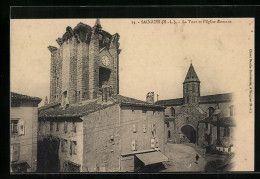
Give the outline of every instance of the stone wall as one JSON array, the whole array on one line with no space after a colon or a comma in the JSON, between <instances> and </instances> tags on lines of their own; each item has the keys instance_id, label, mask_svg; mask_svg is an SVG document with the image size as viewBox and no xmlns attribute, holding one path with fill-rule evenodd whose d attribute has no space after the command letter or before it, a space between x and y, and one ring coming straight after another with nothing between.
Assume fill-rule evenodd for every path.
<instances>
[{"instance_id":1,"label":"stone wall","mask_svg":"<svg viewBox=\"0 0 260 179\"><path fill-rule=\"evenodd\" d=\"M83 172L114 172L119 171L120 153L120 145L121 139L119 122L120 124L119 112L120 108L118 105L114 105L114 106L92 113L86 116L82 117L83 121L84 131L84 139L83 143L84 147L83 160Z\"/></svg>"}]
</instances>

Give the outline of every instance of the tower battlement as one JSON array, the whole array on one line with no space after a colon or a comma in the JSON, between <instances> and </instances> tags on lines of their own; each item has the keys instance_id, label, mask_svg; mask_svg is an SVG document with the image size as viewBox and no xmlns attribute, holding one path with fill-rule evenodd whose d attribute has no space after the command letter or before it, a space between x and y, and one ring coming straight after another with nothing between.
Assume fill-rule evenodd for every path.
<instances>
[{"instance_id":1,"label":"tower battlement","mask_svg":"<svg viewBox=\"0 0 260 179\"><path fill-rule=\"evenodd\" d=\"M59 48L51 46L48 47L51 53L50 86L50 103L55 101L60 102L64 105L71 104L84 100L92 99L96 99L102 90L102 85L106 84L111 88L114 95L119 93L119 79L118 69L119 59L118 59L120 51L119 46L119 36L117 33L113 35L103 30L98 19L93 27L90 26L81 22L74 28L68 26L62 37L58 37L55 41L59 44Z\"/></svg>"}]
</instances>

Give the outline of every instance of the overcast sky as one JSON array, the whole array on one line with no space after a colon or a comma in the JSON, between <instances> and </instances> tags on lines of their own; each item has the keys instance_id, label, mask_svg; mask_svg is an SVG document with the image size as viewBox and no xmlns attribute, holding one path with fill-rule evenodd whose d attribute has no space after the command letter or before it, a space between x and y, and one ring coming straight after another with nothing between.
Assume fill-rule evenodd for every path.
<instances>
[{"instance_id":1,"label":"overcast sky","mask_svg":"<svg viewBox=\"0 0 260 179\"><path fill-rule=\"evenodd\" d=\"M119 59L119 76L120 80L119 85L120 94L126 96L144 100L147 92L154 91L155 95L159 93L159 99L179 98L182 97L182 84L191 62L191 60L197 74L201 82L201 95L216 94L248 89L248 80L241 80L241 76L248 77L248 54L249 48L254 46L252 29L249 26L252 19L232 19L232 23L224 24L220 23L210 24L184 23L174 24L145 24L137 23L133 26L132 21L140 22L144 19L100 19L102 29L112 34L119 33L120 37L120 49L122 49ZM26 20L11 20L11 91L38 97L42 98L41 107L46 95L49 100L50 78L50 53L47 48L49 45L59 47L55 40L64 34L67 26L75 27L80 21L93 27L95 19L28 19ZM170 19L173 20L181 21L184 19Z\"/></svg>"}]
</instances>

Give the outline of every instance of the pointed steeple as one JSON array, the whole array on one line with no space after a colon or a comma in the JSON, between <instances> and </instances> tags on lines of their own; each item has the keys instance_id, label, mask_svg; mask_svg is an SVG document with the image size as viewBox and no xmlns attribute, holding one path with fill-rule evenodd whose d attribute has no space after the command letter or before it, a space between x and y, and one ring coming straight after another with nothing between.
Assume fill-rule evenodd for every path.
<instances>
[{"instance_id":1,"label":"pointed steeple","mask_svg":"<svg viewBox=\"0 0 260 179\"><path fill-rule=\"evenodd\" d=\"M184 83L189 82L200 82L200 81L196 73L192 64L191 62L191 64L188 71L187 75L186 75Z\"/></svg>"}]
</instances>

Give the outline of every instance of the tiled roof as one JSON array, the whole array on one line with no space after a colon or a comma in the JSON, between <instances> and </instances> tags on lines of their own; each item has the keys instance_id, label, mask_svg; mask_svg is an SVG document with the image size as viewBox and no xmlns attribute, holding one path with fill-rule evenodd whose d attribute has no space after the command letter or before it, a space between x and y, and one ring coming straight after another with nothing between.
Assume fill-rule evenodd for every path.
<instances>
[{"instance_id":1,"label":"tiled roof","mask_svg":"<svg viewBox=\"0 0 260 179\"><path fill-rule=\"evenodd\" d=\"M153 107L158 108L162 108L161 106L154 104L149 103L141 100L139 100L132 98L127 97L120 95L114 95L113 98L116 102L116 103L120 103L122 105L129 105L140 106Z\"/></svg>"},{"instance_id":2,"label":"tiled roof","mask_svg":"<svg viewBox=\"0 0 260 179\"><path fill-rule=\"evenodd\" d=\"M185 78L185 79L184 83L189 82L194 82L192 81L200 82L200 81L196 73L192 64L191 64L187 74Z\"/></svg>"},{"instance_id":3,"label":"tiled roof","mask_svg":"<svg viewBox=\"0 0 260 179\"><path fill-rule=\"evenodd\" d=\"M81 103L71 105L67 108L63 109L64 108L58 108L52 109L53 105L49 105L41 107L39 114L40 119L41 118L46 117L78 117L83 116L96 111L101 110L114 105L116 104L125 105L139 106L157 108L164 109L164 107L148 103L144 101L139 100L132 98L125 97L120 95L113 95L113 96L108 103L104 103L102 104L97 102L97 100L88 102L89 101L85 101ZM58 102L57 105L59 104Z\"/></svg>"},{"instance_id":4,"label":"tiled roof","mask_svg":"<svg viewBox=\"0 0 260 179\"><path fill-rule=\"evenodd\" d=\"M202 103L213 102L217 101L215 102L224 101L230 101L234 98L233 97L232 93L226 93L222 94L217 94L213 95L201 96L200 99L200 101L198 102Z\"/></svg>"},{"instance_id":5,"label":"tiled roof","mask_svg":"<svg viewBox=\"0 0 260 179\"><path fill-rule=\"evenodd\" d=\"M99 104L95 101L96 102L91 102L87 104L83 105L72 105L69 107L64 109L62 108L58 108L54 109L50 108L40 111L39 116L40 118L47 117L78 117L83 116L92 112L94 112L98 110L104 109L110 106L114 105L114 103L109 105L105 104L104 105L100 104Z\"/></svg>"},{"instance_id":6,"label":"tiled roof","mask_svg":"<svg viewBox=\"0 0 260 179\"><path fill-rule=\"evenodd\" d=\"M231 101L233 99L232 94L233 93L226 93L222 94L217 94L213 95L201 96L200 99L199 103L205 103L216 102ZM154 104L158 105L169 106L174 105L172 106L177 105L182 105L183 103L183 98L175 98L177 99L161 100L158 101Z\"/></svg>"},{"instance_id":7,"label":"tiled roof","mask_svg":"<svg viewBox=\"0 0 260 179\"><path fill-rule=\"evenodd\" d=\"M54 102L50 103L41 107L38 108L39 111L49 108L54 107L60 105L60 103L58 102Z\"/></svg>"},{"instance_id":8,"label":"tiled roof","mask_svg":"<svg viewBox=\"0 0 260 179\"><path fill-rule=\"evenodd\" d=\"M11 100L23 100L32 101L36 101L41 102L42 99L37 97L34 97L30 96L17 93L13 92L11 92Z\"/></svg>"},{"instance_id":9,"label":"tiled roof","mask_svg":"<svg viewBox=\"0 0 260 179\"><path fill-rule=\"evenodd\" d=\"M162 100L157 101L155 104L158 105L163 105L167 106L168 105L182 105L183 103L183 98L176 98L176 99Z\"/></svg>"}]
</instances>

